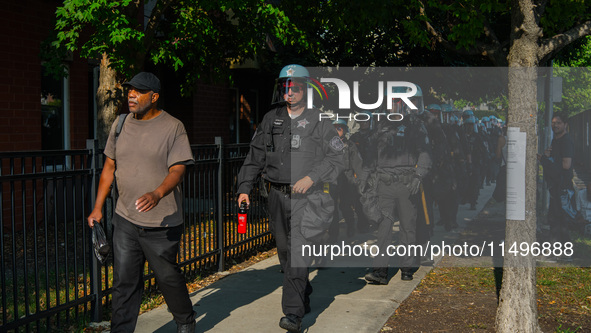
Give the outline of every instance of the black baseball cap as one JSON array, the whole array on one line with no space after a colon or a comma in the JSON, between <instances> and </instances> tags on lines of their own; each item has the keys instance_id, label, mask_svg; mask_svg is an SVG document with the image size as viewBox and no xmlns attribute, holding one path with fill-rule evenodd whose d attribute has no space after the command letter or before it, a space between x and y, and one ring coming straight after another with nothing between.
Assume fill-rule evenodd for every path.
<instances>
[{"instance_id":1,"label":"black baseball cap","mask_svg":"<svg viewBox=\"0 0 591 333\"><path fill-rule=\"evenodd\" d=\"M132 86L138 89L146 90L150 90L156 93L159 93L161 86L160 81L154 74L147 72L140 72L133 77L130 81L123 83L123 86Z\"/></svg>"}]
</instances>

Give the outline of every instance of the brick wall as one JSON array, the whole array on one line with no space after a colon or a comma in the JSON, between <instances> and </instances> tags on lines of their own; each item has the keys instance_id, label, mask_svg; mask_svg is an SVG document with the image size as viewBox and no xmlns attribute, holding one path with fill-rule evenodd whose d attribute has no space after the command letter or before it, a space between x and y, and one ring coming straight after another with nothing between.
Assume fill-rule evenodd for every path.
<instances>
[{"instance_id":1,"label":"brick wall","mask_svg":"<svg viewBox=\"0 0 591 333\"><path fill-rule=\"evenodd\" d=\"M53 27L55 9L59 1L29 0L20 1L0 0L0 29L2 33L0 37L0 98L0 151L41 150L41 130L42 122L40 98L42 69L40 55L42 41L46 38ZM71 101L71 110L72 148L83 147L85 138L88 134L87 71L86 60L77 58L72 64L70 87Z\"/></svg>"},{"instance_id":2,"label":"brick wall","mask_svg":"<svg viewBox=\"0 0 591 333\"><path fill-rule=\"evenodd\" d=\"M191 125L185 123L191 144L213 144L215 136L221 136L227 144L230 138L230 120L233 110L231 103L232 98L230 89L226 86L199 84L193 97L193 117Z\"/></svg>"}]
</instances>

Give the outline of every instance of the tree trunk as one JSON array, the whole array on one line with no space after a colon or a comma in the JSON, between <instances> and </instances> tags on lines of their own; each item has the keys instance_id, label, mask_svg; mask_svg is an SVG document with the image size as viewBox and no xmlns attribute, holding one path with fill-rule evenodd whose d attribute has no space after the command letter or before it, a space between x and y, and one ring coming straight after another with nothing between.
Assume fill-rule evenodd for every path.
<instances>
[{"instance_id":1,"label":"tree trunk","mask_svg":"<svg viewBox=\"0 0 591 333\"><path fill-rule=\"evenodd\" d=\"M506 220L505 249L503 280L496 320L497 332L539 332L537 313L536 280L536 261L529 251L524 257L521 251L520 244L532 245L536 240L536 211L537 161L536 157L538 141L535 129L536 113L536 91L537 67L528 68L509 68L509 116L508 127L516 127L526 134L526 141L525 174L518 177L525 177L525 220ZM516 244L517 256L506 251Z\"/></svg>"},{"instance_id":2,"label":"tree trunk","mask_svg":"<svg viewBox=\"0 0 591 333\"><path fill-rule=\"evenodd\" d=\"M97 138L99 143L99 147L104 148L112 125L117 116L119 110L122 104L123 97L123 90L117 79L117 72L109 67L110 62L107 54L103 54L100 64L100 71L99 84L96 96L98 112L97 121Z\"/></svg>"},{"instance_id":3,"label":"tree trunk","mask_svg":"<svg viewBox=\"0 0 591 333\"><path fill-rule=\"evenodd\" d=\"M520 244L525 243L528 247L536 241L536 202L537 170L538 166L536 157L538 141L536 130L537 108L537 71L538 61L537 57L538 41L542 32L533 16L534 8L530 0L513 0L512 12L512 45L508 56L509 70L509 100L508 127L519 128L520 132L526 132L526 141L525 174L516 176L525 177L525 220L507 220L506 224L504 268L502 285L497 312L496 323L497 332L541 332L538 322L536 279L536 262L530 251L525 257L520 253L516 256L506 251L515 243L518 251Z\"/></svg>"}]
</instances>

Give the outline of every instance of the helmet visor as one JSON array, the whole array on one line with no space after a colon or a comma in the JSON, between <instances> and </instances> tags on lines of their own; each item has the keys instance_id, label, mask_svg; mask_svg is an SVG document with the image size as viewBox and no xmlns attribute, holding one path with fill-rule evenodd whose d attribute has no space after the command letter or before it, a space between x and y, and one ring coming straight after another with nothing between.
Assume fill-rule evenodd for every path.
<instances>
[{"instance_id":1,"label":"helmet visor","mask_svg":"<svg viewBox=\"0 0 591 333\"><path fill-rule=\"evenodd\" d=\"M416 109L411 109L409 108L410 113L421 114L424 112L424 105L422 96L412 96L414 97L410 97L410 101L418 108Z\"/></svg>"},{"instance_id":2,"label":"helmet visor","mask_svg":"<svg viewBox=\"0 0 591 333\"><path fill-rule=\"evenodd\" d=\"M305 79L295 78L281 78L276 80L273 96L272 104L280 103L285 102L289 104L297 104L305 102L306 89L307 87Z\"/></svg>"},{"instance_id":3,"label":"helmet visor","mask_svg":"<svg viewBox=\"0 0 591 333\"><path fill-rule=\"evenodd\" d=\"M392 113L396 113L406 115L408 115L408 108L404 102L400 99L398 98L394 98L392 102L392 109L389 111Z\"/></svg>"}]
</instances>

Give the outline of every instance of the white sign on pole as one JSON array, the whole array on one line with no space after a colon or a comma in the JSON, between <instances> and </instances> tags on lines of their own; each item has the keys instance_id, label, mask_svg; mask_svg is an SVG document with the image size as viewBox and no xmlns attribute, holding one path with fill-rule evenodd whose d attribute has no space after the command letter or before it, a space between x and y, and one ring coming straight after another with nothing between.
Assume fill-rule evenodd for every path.
<instances>
[{"instance_id":1,"label":"white sign on pole","mask_svg":"<svg viewBox=\"0 0 591 333\"><path fill-rule=\"evenodd\" d=\"M507 139L508 143L507 150L507 185L506 212L508 220L525 220L525 172L526 150L526 133L522 132L516 127L509 127L507 133Z\"/></svg>"}]
</instances>

